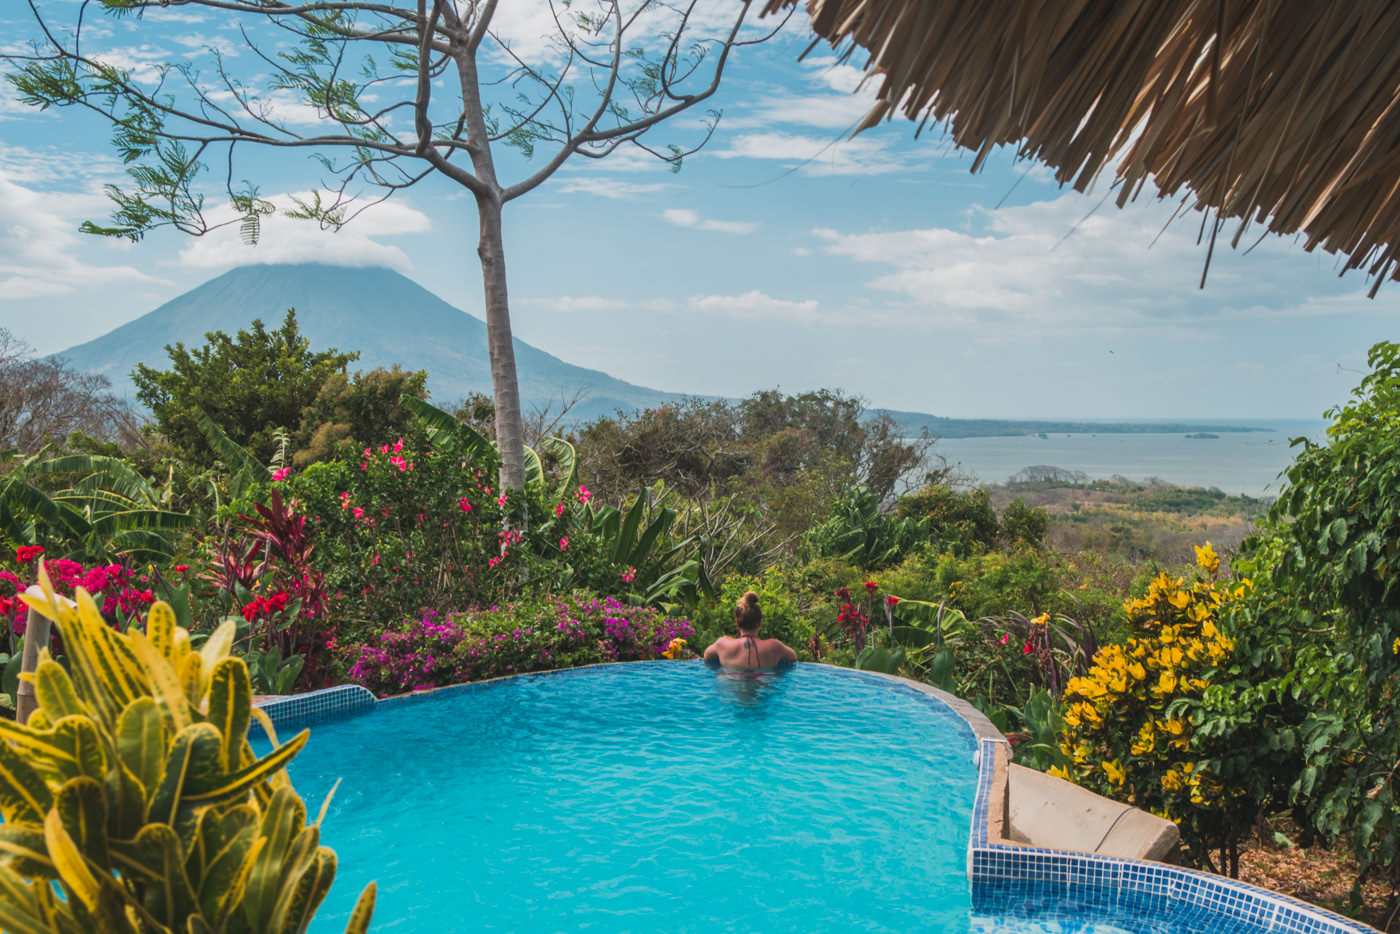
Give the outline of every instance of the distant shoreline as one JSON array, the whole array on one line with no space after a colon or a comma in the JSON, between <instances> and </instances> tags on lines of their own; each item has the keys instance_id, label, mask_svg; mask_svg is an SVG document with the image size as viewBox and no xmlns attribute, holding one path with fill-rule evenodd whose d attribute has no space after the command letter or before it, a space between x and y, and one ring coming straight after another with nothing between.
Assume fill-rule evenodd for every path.
<instances>
[{"instance_id":1,"label":"distant shoreline","mask_svg":"<svg viewBox=\"0 0 1400 934\"><path fill-rule=\"evenodd\" d=\"M962 419L933 416L922 413L891 410L876 410L876 414L887 414L897 422L906 434L916 434L926 429L930 434L944 439L1036 436L1040 435L1157 434L1206 435L1227 433L1275 432L1275 428L1184 422L1109 422L978 419Z\"/></svg>"}]
</instances>

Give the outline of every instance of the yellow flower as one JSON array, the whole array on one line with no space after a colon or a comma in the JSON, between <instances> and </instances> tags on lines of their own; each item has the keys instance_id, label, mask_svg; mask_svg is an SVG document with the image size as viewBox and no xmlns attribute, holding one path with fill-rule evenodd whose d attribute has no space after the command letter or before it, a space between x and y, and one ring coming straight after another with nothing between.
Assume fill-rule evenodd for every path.
<instances>
[{"instance_id":1,"label":"yellow flower","mask_svg":"<svg viewBox=\"0 0 1400 934\"><path fill-rule=\"evenodd\" d=\"M1051 776L1067 780L1070 780L1070 775L1067 770L1060 766L1053 766L1045 773Z\"/></svg>"},{"instance_id":2,"label":"yellow flower","mask_svg":"<svg viewBox=\"0 0 1400 934\"><path fill-rule=\"evenodd\" d=\"M1400 655L1400 637L1398 637L1393 644L1392 648L1393 654Z\"/></svg>"},{"instance_id":3,"label":"yellow flower","mask_svg":"<svg viewBox=\"0 0 1400 934\"><path fill-rule=\"evenodd\" d=\"M1184 609L1190 604L1190 594L1183 591L1175 591L1168 596L1168 600L1170 604L1178 609Z\"/></svg>"},{"instance_id":4,"label":"yellow flower","mask_svg":"<svg viewBox=\"0 0 1400 934\"><path fill-rule=\"evenodd\" d=\"M1114 760L1106 760L1102 765L1105 775L1111 783L1117 786L1121 786L1124 782L1126 774L1124 769L1115 758Z\"/></svg>"},{"instance_id":5,"label":"yellow flower","mask_svg":"<svg viewBox=\"0 0 1400 934\"><path fill-rule=\"evenodd\" d=\"M1217 572L1219 567L1219 558L1208 540L1204 547L1196 546L1195 549L1198 565L1209 573L1213 574Z\"/></svg>"},{"instance_id":6,"label":"yellow flower","mask_svg":"<svg viewBox=\"0 0 1400 934\"><path fill-rule=\"evenodd\" d=\"M1131 750L1132 755L1139 756L1151 752L1155 744L1155 734L1154 725L1151 720L1147 720L1143 724L1138 733Z\"/></svg>"}]
</instances>

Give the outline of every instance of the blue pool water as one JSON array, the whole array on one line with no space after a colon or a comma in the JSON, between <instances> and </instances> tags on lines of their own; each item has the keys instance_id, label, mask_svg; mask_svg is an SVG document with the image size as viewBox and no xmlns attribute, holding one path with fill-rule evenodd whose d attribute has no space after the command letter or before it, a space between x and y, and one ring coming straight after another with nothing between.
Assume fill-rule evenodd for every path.
<instances>
[{"instance_id":1,"label":"blue pool water","mask_svg":"<svg viewBox=\"0 0 1400 934\"><path fill-rule=\"evenodd\" d=\"M343 779L323 826L323 839L341 858L335 885L311 930L341 932L360 889L372 879L380 883L375 932L580 931L968 931L973 924L966 874L967 845L976 775L973 734L955 713L917 692L851 672L813 666L741 681L694 664L660 663L592 668L556 675L517 678L380 706L371 714L314 726L310 743L291 766L292 779L313 813L337 777Z\"/></svg>"}]
</instances>

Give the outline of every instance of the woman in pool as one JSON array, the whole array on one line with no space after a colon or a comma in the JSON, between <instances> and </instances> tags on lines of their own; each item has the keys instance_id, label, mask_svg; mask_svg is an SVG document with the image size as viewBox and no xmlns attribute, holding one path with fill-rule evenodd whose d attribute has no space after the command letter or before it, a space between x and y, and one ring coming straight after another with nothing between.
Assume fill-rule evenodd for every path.
<instances>
[{"instance_id":1,"label":"woman in pool","mask_svg":"<svg viewBox=\"0 0 1400 934\"><path fill-rule=\"evenodd\" d=\"M726 668L754 670L775 668L782 662L796 662L796 652L778 639L760 639L757 633L763 617L757 594L751 591L744 594L735 607L735 623L739 633L738 638L722 636L705 650L704 657L707 662L717 663Z\"/></svg>"}]
</instances>

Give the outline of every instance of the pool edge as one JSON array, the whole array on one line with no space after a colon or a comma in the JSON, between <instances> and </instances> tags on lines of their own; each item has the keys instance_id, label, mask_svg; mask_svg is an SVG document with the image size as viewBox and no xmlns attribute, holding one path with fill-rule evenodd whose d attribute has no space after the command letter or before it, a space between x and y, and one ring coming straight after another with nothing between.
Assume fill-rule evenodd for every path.
<instances>
[{"instance_id":1,"label":"pool edge","mask_svg":"<svg viewBox=\"0 0 1400 934\"><path fill-rule=\"evenodd\" d=\"M964 720L975 740L974 760L978 773L965 865L975 911L980 899L1004 899L1010 889L1040 897L1059 896L1062 901L1084 901L1086 894L1100 892L1165 909L1207 911L1248 926L1249 934L1380 934L1375 928L1291 897L1220 876L1158 862L1029 845L1006 839L1006 824L1010 744L983 713L964 700L932 686L895 675L825 665L821 666L900 684L941 703ZM521 677L559 676L595 668L623 665L671 665L692 663L685 661L650 660L602 663L574 668L522 673L377 699L362 685L346 685L285 697L267 698L257 702L276 726L303 725L369 712L382 704L410 703L436 694L478 689ZM1232 934L1229 925L1220 927L1220 934Z\"/></svg>"}]
</instances>

